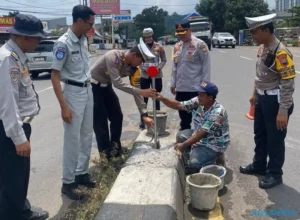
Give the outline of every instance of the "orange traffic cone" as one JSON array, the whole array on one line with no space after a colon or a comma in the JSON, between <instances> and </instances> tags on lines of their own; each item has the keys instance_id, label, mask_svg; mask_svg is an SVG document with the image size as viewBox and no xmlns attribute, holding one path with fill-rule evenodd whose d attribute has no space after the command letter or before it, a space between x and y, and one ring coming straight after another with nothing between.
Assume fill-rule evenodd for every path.
<instances>
[{"instance_id":1,"label":"orange traffic cone","mask_svg":"<svg viewBox=\"0 0 300 220\"><path fill-rule=\"evenodd\" d=\"M255 110L254 106L251 105L250 108L249 112L246 114L246 117L251 120L254 120L254 114Z\"/></svg>"}]
</instances>

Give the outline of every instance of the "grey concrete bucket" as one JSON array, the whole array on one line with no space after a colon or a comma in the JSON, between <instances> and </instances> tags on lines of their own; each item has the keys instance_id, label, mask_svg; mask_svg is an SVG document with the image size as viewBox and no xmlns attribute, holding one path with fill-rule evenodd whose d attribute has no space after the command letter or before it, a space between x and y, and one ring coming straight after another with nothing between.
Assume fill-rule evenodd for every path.
<instances>
[{"instance_id":1,"label":"grey concrete bucket","mask_svg":"<svg viewBox=\"0 0 300 220\"><path fill-rule=\"evenodd\" d=\"M218 177L220 177L220 178L222 182L219 188L219 190L222 190L224 186L224 181L226 173L226 168L222 167L224 166L212 165L207 165L209 166L205 166L201 168L200 173L207 173L212 174Z\"/></svg>"},{"instance_id":2,"label":"grey concrete bucket","mask_svg":"<svg viewBox=\"0 0 300 220\"><path fill-rule=\"evenodd\" d=\"M219 188L222 182L220 178L212 174L201 173L198 173L187 176L186 180L189 187L191 199L191 203L194 208L203 211L209 211L215 208L215 204L216 205Z\"/></svg>"},{"instance_id":3,"label":"grey concrete bucket","mask_svg":"<svg viewBox=\"0 0 300 220\"><path fill-rule=\"evenodd\" d=\"M161 136L165 134L166 133L166 129L167 119L168 113L163 111L156 111L157 125L157 132L158 136ZM150 135L154 135L154 130L147 127L147 134ZM148 111L148 113L149 117L153 119L153 111Z\"/></svg>"}]
</instances>

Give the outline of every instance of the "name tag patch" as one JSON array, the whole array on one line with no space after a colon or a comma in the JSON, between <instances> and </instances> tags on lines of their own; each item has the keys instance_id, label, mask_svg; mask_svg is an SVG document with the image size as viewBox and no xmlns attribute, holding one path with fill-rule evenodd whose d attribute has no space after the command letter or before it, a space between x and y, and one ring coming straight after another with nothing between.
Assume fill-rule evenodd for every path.
<instances>
[{"instance_id":1,"label":"name tag patch","mask_svg":"<svg viewBox=\"0 0 300 220\"><path fill-rule=\"evenodd\" d=\"M17 83L19 81L19 77L20 69L17 67L13 67L9 69L11 78L11 80L13 83Z\"/></svg>"},{"instance_id":2,"label":"name tag patch","mask_svg":"<svg viewBox=\"0 0 300 220\"><path fill-rule=\"evenodd\" d=\"M57 48L55 55L55 57L58 59L56 60L61 60L65 57L66 51L66 49L62 47L58 47L60 48Z\"/></svg>"},{"instance_id":3,"label":"name tag patch","mask_svg":"<svg viewBox=\"0 0 300 220\"><path fill-rule=\"evenodd\" d=\"M77 54L79 54L79 51L72 51L72 53L71 51L72 55Z\"/></svg>"}]
</instances>

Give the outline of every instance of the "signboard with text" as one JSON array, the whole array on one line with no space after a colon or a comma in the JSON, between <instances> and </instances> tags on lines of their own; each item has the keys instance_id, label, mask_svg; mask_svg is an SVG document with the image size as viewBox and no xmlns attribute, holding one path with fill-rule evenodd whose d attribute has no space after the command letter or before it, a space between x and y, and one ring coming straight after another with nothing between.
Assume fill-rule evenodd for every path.
<instances>
[{"instance_id":1,"label":"signboard with text","mask_svg":"<svg viewBox=\"0 0 300 220\"><path fill-rule=\"evenodd\" d=\"M7 29L13 26L15 21L14 17L0 17L0 33L7 33Z\"/></svg>"},{"instance_id":2,"label":"signboard with text","mask_svg":"<svg viewBox=\"0 0 300 220\"><path fill-rule=\"evenodd\" d=\"M114 15L114 20L116 21L123 22L127 22L132 20L131 17L131 10L122 10L121 9L120 14L118 14Z\"/></svg>"},{"instance_id":3,"label":"signboard with text","mask_svg":"<svg viewBox=\"0 0 300 220\"><path fill-rule=\"evenodd\" d=\"M90 0L90 7L96 14L97 15L105 15L120 14L120 0Z\"/></svg>"}]
</instances>

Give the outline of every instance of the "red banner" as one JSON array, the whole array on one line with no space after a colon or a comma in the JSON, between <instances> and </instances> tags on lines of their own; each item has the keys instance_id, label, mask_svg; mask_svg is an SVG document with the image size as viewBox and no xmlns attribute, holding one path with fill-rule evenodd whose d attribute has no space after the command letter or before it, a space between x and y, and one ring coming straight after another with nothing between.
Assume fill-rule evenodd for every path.
<instances>
[{"instance_id":1,"label":"red banner","mask_svg":"<svg viewBox=\"0 0 300 220\"><path fill-rule=\"evenodd\" d=\"M105 15L120 14L120 0L90 0L90 8L98 15Z\"/></svg>"},{"instance_id":2,"label":"red banner","mask_svg":"<svg viewBox=\"0 0 300 220\"><path fill-rule=\"evenodd\" d=\"M3 27L10 27L14 25L14 21L15 21L14 17L0 17L0 26Z\"/></svg>"}]
</instances>

